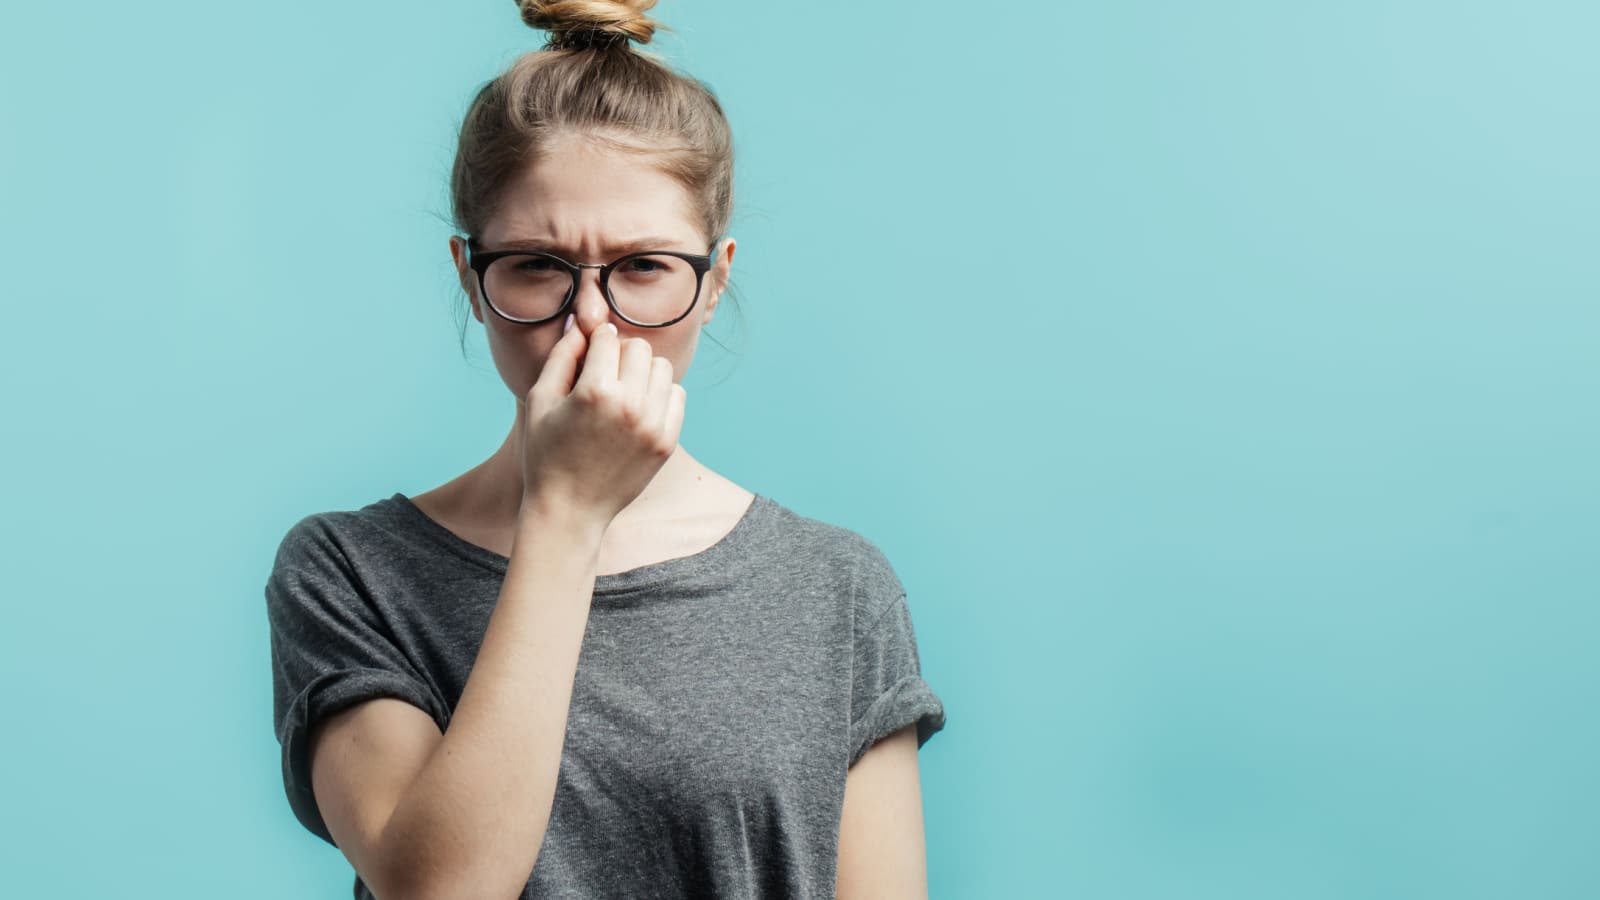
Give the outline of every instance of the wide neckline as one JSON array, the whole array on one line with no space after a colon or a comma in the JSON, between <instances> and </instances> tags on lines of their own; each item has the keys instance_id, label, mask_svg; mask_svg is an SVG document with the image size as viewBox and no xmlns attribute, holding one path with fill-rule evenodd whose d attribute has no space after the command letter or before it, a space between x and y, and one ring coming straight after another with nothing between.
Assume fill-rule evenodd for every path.
<instances>
[{"instance_id":1,"label":"wide neckline","mask_svg":"<svg viewBox=\"0 0 1600 900\"><path fill-rule=\"evenodd\" d=\"M625 594L666 582L690 568L716 570L724 560L737 557L744 542L771 503L770 498L754 491L752 499L732 528L709 547L692 554L651 563L621 572L595 576L595 595ZM402 492L396 492L389 499L420 531L442 547L503 577L509 568L509 557L464 539L431 517Z\"/></svg>"}]
</instances>

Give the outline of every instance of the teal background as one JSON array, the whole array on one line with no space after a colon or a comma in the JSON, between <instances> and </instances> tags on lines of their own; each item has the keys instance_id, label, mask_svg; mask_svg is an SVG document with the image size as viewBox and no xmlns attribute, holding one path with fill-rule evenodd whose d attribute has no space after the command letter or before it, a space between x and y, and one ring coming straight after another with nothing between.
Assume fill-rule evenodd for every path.
<instances>
[{"instance_id":1,"label":"teal background","mask_svg":"<svg viewBox=\"0 0 1600 900\"><path fill-rule=\"evenodd\" d=\"M1589 898L1600 896L1600 659L1600 423L1598 9L1578 2L860 4L666 0L657 50L719 92L739 150L734 285L745 316L718 315L690 373L685 446L734 481L877 541L908 586L926 676L947 705L948 727L921 751L932 898ZM9 897L348 897L349 864L295 822L284 799L272 726L264 584L278 539L299 516L432 488L482 460L507 432L513 407L474 321L466 360L457 348L446 185L456 126L474 89L542 39L501 2L26 4L0 30L0 164L7 583L0 667L9 691L0 844Z\"/></svg>"}]
</instances>

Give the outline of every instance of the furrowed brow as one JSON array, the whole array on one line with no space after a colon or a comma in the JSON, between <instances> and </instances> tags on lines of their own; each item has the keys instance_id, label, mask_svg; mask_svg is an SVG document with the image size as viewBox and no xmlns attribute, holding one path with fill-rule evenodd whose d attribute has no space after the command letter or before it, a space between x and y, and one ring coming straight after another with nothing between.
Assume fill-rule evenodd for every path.
<instances>
[{"instance_id":1,"label":"furrowed brow","mask_svg":"<svg viewBox=\"0 0 1600 900\"><path fill-rule=\"evenodd\" d=\"M678 241L677 239L658 236L647 236L626 241L606 245L607 252L614 257L647 250L671 249ZM502 248L510 250L524 250L565 255L570 254L570 248L564 247L557 242L546 239L515 239L502 242Z\"/></svg>"}]
</instances>

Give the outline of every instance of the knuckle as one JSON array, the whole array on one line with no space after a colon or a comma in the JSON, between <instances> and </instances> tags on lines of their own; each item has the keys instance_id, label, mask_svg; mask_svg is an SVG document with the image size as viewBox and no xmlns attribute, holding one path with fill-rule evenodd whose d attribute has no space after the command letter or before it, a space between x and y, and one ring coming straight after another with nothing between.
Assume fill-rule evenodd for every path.
<instances>
[{"instance_id":1,"label":"knuckle","mask_svg":"<svg viewBox=\"0 0 1600 900\"><path fill-rule=\"evenodd\" d=\"M586 405L597 408L602 406L609 400L609 393L604 384L591 383L580 384L572 393L572 396Z\"/></svg>"}]
</instances>

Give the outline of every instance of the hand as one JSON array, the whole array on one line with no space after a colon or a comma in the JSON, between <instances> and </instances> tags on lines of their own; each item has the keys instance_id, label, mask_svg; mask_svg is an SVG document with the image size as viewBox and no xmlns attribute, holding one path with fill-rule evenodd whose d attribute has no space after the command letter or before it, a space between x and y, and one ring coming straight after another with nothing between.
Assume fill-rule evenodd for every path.
<instances>
[{"instance_id":1,"label":"hand","mask_svg":"<svg viewBox=\"0 0 1600 900\"><path fill-rule=\"evenodd\" d=\"M640 338L619 339L615 326L608 322L596 329L591 340L578 327L570 327L552 349L526 399L526 415L520 407L517 426L523 475L523 506L552 505L608 523L642 492L677 447L687 398L684 389L673 380L673 364L664 357L652 355L650 342Z\"/></svg>"}]
</instances>

